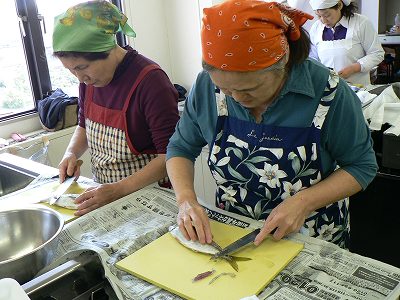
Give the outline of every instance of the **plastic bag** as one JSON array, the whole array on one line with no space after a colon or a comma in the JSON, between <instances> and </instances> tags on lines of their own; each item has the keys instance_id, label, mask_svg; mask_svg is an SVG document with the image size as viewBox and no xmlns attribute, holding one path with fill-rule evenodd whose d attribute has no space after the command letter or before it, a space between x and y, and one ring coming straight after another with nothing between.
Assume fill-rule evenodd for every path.
<instances>
[{"instance_id":1,"label":"plastic bag","mask_svg":"<svg viewBox=\"0 0 400 300\"><path fill-rule=\"evenodd\" d=\"M14 146L9 148L8 151L11 155L12 154L43 164L51 166L50 160L49 159L48 152L49 140L47 136L43 136L41 141L33 143L30 146L24 147L14 145Z\"/></svg>"},{"instance_id":2,"label":"plastic bag","mask_svg":"<svg viewBox=\"0 0 400 300\"><path fill-rule=\"evenodd\" d=\"M46 137L42 137L43 147L38 151L29 157L29 160L33 160L33 161L47 165L51 165L50 164L48 157L48 153L49 139Z\"/></svg>"}]
</instances>

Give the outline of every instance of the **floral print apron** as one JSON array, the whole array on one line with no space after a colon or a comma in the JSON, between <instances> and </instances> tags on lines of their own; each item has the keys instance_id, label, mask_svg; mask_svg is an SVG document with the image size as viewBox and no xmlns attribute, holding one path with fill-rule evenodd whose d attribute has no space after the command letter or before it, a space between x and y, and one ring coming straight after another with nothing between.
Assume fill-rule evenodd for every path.
<instances>
[{"instance_id":1,"label":"floral print apron","mask_svg":"<svg viewBox=\"0 0 400 300\"><path fill-rule=\"evenodd\" d=\"M335 94L339 78L333 71L329 77L325 91L317 109L313 120L309 127L303 128L284 127L261 124L242 120L229 116L225 96L220 93L216 93L218 117L215 137L211 149L208 162L212 174L217 184L216 199L216 205L222 209L250 217L257 220L265 220L271 211L284 200L299 191L319 182L321 178L320 143L321 129ZM348 198L314 211L308 218L299 232L335 243L344 248L348 248L349 234L349 223Z\"/></svg>"},{"instance_id":2,"label":"floral print apron","mask_svg":"<svg viewBox=\"0 0 400 300\"><path fill-rule=\"evenodd\" d=\"M95 181L99 183L112 183L123 179L131 175L145 166L158 155L153 151L148 151L141 153L135 149L132 142L129 137L127 125L126 114L134 91L145 76L153 69L159 69L159 66L153 64L145 67L134 80L132 87L124 100L124 105L122 110L111 109L99 105L93 102L93 86L88 86L85 98L85 120L87 140L91 158L92 172ZM160 186L169 187L168 177L158 182Z\"/></svg>"}]
</instances>

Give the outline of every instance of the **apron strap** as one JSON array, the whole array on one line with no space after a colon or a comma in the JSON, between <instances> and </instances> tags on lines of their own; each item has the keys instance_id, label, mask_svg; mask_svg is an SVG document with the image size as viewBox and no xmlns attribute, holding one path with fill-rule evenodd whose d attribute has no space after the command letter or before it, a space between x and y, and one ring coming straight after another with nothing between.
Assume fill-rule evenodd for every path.
<instances>
[{"instance_id":1,"label":"apron strap","mask_svg":"<svg viewBox=\"0 0 400 300\"><path fill-rule=\"evenodd\" d=\"M225 94L223 92L216 88L215 90L216 104L217 112L218 116L228 116L228 111L227 107L226 98Z\"/></svg>"},{"instance_id":2,"label":"apron strap","mask_svg":"<svg viewBox=\"0 0 400 300\"><path fill-rule=\"evenodd\" d=\"M321 129L323 125L330 106L332 101L335 97L337 88L339 82L339 78L338 74L334 71L330 69L330 74L329 74L326 87L317 109L312 123L316 128Z\"/></svg>"},{"instance_id":3,"label":"apron strap","mask_svg":"<svg viewBox=\"0 0 400 300\"><path fill-rule=\"evenodd\" d=\"M148 73L152 70L160 69L160 67L156 64L152 64L148 65L142 69L137 77L136 81L135 81L130 90L124 104L123 111L124 112L126 113L131 99L132 94L133 94L137 87Z\"/></svg>"}]
</instances>

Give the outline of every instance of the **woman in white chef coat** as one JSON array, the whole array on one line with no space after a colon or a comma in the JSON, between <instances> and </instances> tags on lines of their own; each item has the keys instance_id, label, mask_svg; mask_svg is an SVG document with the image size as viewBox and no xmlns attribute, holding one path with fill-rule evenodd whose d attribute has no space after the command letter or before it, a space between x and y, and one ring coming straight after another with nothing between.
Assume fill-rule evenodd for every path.
<instances>
[{"instance_id":1,"label":"woman in white chef coat","mask_svg":"<svg viewBox=\"0 0 400 300\"><path fill-rule=\"evenodd\" d=\"M372 24L365 16L355 13L357 7L349 0L310 0L310 4L319 19L313 25L310 31L310 37L312 44L312 48L310 53L310 57L318 60L326 66L333 69L343 78L351 84L356 84L364 86L370 84L370 71L382 61L384 57L384 51L379 41L377 33Z\"/></svg>"}]
</instances>

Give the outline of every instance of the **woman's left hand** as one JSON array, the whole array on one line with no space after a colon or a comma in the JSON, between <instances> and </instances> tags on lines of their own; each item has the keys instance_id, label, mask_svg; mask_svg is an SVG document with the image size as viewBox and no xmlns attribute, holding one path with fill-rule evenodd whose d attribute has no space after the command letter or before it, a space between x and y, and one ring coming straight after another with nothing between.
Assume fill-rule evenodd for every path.
<instances>
[{"instance_id":1,"label":"woman's left hand","mask_svg":"<svg viewBox=\"0 0 400 300\"><path fill-rule=\"evenodd\" d=\"M349 77L353 74L357 73L361 71L361 66L359 63L355 63L346 67L339 71L338 70L338 75L343 78L346 79Z\"/></svg>"},{"instance_id":2,"label":"woman's left hand","mask_svg":"<svg viewBox=\"0 0 400 300\"><path fill-rule=\"evenodd\" d=\"M120 195L119 190L115 182L110 184L103 184L96 187L89 187L86 191L76 198L74 202L78 204L78 209L75 213L76 216L80 216L85 214L95 209L105 205L114 201L122 197L124 195Z\"/></svg>"},{"instance_id":3,"label":"woman's left hand","mask_svg":"<svg viewBox=\"0 0 400 300\"><path fill-rule=\"evenodd\" d=\"M273 235L274 240L279 240L285 236L291 233L299 231L305 220L310 213L306 207L305 202L306 201L302 201L301 193L298 193L293 196L285 200L271 211L271 212L267 218L261 231L257 236L255 240L255 245L259 245L265 238L269 234L275 229L276 229Z\"/></svg>"}]
</instances>

